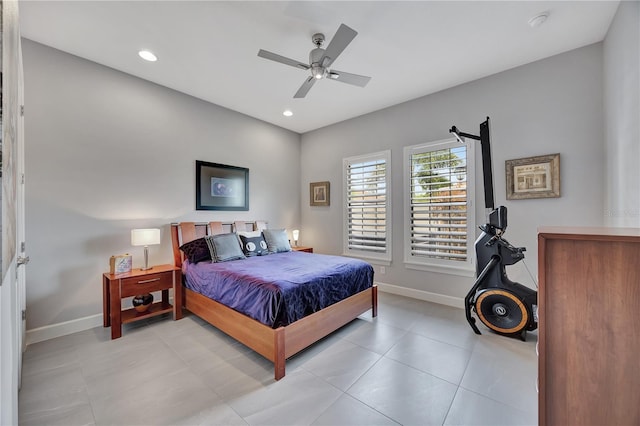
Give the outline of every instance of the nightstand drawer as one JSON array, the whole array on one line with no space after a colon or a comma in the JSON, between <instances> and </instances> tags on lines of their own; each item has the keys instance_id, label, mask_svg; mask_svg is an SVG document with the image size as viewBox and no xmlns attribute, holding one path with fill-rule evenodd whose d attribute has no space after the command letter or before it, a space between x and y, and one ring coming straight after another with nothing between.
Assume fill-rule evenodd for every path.
<instances>
[{"instance_id":1,"label":"nightstand drawer","mask_svg":"<svg viewBox=\"0 0 640 426\"><path fill-rule=\"evenodd\" d=\"M128 278L121 279L121 297L135 296L139 294L150 293L154 291L169 289L173 287L173 272L162 272L164 273L149 274Z\"/></svg>"}]
</instances>

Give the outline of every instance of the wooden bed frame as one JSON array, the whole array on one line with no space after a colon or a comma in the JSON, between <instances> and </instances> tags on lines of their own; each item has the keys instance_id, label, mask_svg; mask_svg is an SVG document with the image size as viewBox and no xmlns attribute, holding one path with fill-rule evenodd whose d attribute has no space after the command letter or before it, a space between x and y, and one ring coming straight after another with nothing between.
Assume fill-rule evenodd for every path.
<instances>
[{"instance_id":1,"label":"wooden bed frame","mask_svg":"<svg viewBox=\"0 0 640 426\"><path fill-rule=\"evenodd\" d=\"M373 318L377 316L377 286L374 286L284 327L272 328L261 323L224 305L188 289L183 285L183 306L188 310L255 351L274 363L274 375L276 381L285 376L285 360L321 339L371 309ZM260 227L260 223L248 222L225 223L219 222L199 223L191 222L171 223L172 246L175 266L181 267L184 256L179 248L182 244L204 236L230 232L234 228L245 226L246 229Z\"/></svg>"}]
</instances>

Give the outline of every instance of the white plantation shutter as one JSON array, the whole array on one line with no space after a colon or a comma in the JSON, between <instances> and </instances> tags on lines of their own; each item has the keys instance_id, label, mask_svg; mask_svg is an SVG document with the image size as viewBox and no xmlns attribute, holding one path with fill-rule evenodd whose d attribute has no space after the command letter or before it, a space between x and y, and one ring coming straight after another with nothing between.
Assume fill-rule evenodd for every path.
<instances>
[{"instance_id":1,"label":"white plantation shutter","mask_svg":"<svg viewBox=\"0 0 640 426\"><path fill-rule=\"evenodd\" d=\"M345 254L376 259L391 260L390 236L390 150L380 153L348 158L343 161L344 167L344 177L345 207L344 216L345 220L344 247Z\"/></svg>"},{"instance_id":2,"label":"white plantation shutter","mask_svg":"<svg viewBox=\"0 0 640 426\"><path fill-rule=\"evenodd\" d=\"M472 268L475 233L475 221L472 203L473 197L473 187L468 177L472 176L473 160L472 145L459 143L455 140L405 147L405 189L406 193L405 218L405 262L422 265L431 265L447 268L456 268L468 271Z\"/></svg>"}]
</instances>

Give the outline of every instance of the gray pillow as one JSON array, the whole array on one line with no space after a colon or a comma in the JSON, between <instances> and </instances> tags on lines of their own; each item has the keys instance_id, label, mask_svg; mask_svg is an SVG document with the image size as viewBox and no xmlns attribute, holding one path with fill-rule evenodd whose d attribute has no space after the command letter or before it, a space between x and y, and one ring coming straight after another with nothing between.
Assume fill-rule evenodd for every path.
<instances>
[{"instance_id":1,"label":"gray pillow","mask_svg":"<svg viewBox=\"0 0 640 426\"><path fill-rule=\"evenodd\" d=\"M289 242L287 234L285 229L266 229L262 231L262 232L266 242L269 254L270 253L288 252L292 250Z\"/></svg>"},{"instance_id":2,"label":"gray pillow","mask_svg":"<svg viewBox=\"0 0 640 426\"><path fill-rule=\"evenodd\" d=\"M243 259L246 257L242 251L238 237L235 233L230 233L226 234L222 234L210 236L206 236L206 240L211 253L211 257L214 262L222 262L239 259Z\"/></svg>"}]
</instances>

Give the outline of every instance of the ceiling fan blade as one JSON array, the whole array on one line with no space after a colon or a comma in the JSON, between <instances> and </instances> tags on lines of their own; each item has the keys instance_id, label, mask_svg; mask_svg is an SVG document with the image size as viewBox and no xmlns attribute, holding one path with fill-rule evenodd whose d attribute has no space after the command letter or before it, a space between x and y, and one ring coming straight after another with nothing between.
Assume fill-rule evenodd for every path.
<instances>
[{"instance_id":1,"label":"ceiling fan blade","mask_svg":"<svg viewBox=\"0 0 640 426\"><path fill-rule=\"evenodd\" d=\"M293 60L277 54L261 49L260 49L257 56L267 59L287 65L301 69L308 70L310 66L301 62Z\"/></svg>"},{"instance_id":2,"label":"ceiling fan blade","mask_svg":"<svg viewBox=\"0 0 640 426\"><path fill-rule=\"evenodd\" d=\"M335 70L331 70L328 76L329 79L361 87L365 87L371 79L371 77L354 74Z\"/></svg>"},{"instance_id":3,"label":"ceiling fan blade","mask_svg":"<svg viewBox=\"0 0 640 426\"><path fill-rule=\"evenodd\" d=\"M335 60L351 42L355 38L358 33L354 30L344 24L341 24L336 33L327 47L321 61L322 66L329 67Z\"/></svg>"},{"instance_id":4,"label":"ceiling fan blade","mask_svg":"<svg viewBox=\"0 0 640 426\"><path fill-rule=\"evenodd\" d=\"M317 79L312 76L309 76L305 81L299 89L294 96L294 98L304 98Z\"/></svg>"}]
</instances>

